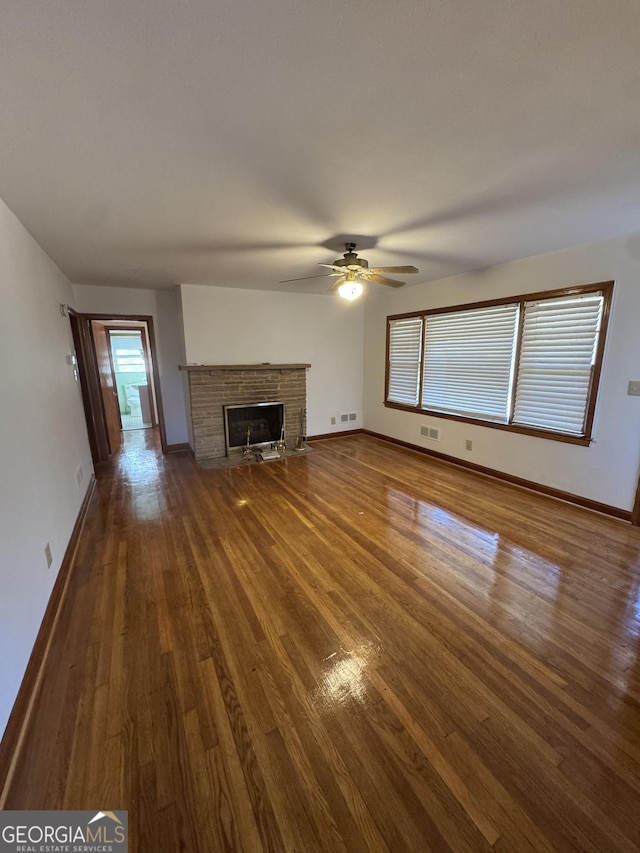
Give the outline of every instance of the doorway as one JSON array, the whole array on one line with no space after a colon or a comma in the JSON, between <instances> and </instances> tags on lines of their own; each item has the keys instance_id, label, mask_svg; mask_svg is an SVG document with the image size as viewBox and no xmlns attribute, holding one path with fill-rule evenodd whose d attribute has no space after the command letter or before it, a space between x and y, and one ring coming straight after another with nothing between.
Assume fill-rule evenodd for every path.
<instances>
[{"instance_id":1,"label":"doorway","mask_svg":"<svg viewBox=\"0 0 640 853\"><path fill-rule=\"evenodd\" d=\"M123 431L134 429L152 429L158 425L157 405L150 350L147 325L139 321L130 321L126 323L114 323L101 321L100 325L105 331L110 354L110 362L121 427ZM100 321L92 320L92 327Z\"/></svg>"},{"instance_id":2,"label":"doorway","mask_svg":"<svg viewBox=\"0 0 640 853\"><path fill-rule=\"evenodd\" d=\"M166 453L166 438L162 410L152 317L145 316L99 315L80 314L68 309L76 352L79 377L91 449L94 463L103 462L120 448L123 429L159 429L162 451Z\"/></svg>"},{"instance_id":3,"label":"doorway","mask_svg":"<svg viewBox=\"0 0 640 853\"><path fill-rule=\"evenodd\" d=\"M108 327L108 334L122 431L153 428L158 423L152 403L153 395L149 392L153 385L149 369L149 360L142 330L138 328L116 328Z\"/></svg>"}]
</instances>

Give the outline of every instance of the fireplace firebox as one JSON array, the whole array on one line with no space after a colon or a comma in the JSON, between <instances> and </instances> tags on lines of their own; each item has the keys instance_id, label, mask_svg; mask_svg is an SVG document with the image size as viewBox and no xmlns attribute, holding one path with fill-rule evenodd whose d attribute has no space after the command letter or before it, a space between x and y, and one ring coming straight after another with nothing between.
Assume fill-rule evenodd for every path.
<instances>
[{"instance_id":1,"label":"fireplace firebox","mask_svg":"<svg viewBox=\"0 0 640 853\"><path fill-rule=\"evenodd\" d=\"M264 448L269 446L280 439L284 423L284 404L280 402L262 402L249 405L224 405L224 424L227 455L240 451L249 444L253 448Z\"/></svg>"}]
</instances>

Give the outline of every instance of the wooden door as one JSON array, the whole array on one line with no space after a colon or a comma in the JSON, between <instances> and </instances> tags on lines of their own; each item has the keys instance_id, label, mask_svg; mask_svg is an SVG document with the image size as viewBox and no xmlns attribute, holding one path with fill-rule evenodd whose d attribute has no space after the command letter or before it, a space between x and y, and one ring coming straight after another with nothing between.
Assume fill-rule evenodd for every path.
<instances>
[{"instance_id":1,"label":"wooden door","mask_svg":"<svg viewBox=\"0 0 640 853\"><path fill-rule=\"evenodd\" d=\"M93 463L97 464L108 459L110 454L108 438L104 416L104 408L102 402L102 397L96 365L90 321L87 317L69 308L69 317L77 362L78 375Z\"/></svg>"},{"instance_id":2,"label":"wooden door","mask_svg":"<svg viewBox=\"0 0 640 853\"><path fill-rule=\"evenodd\" d=\"M103 323L93 320L91 324L103 402L110 449L111 454L115 452L121 447L121 423L116 384L115 384L108 333Z\"/></svg>"}]
</instances>

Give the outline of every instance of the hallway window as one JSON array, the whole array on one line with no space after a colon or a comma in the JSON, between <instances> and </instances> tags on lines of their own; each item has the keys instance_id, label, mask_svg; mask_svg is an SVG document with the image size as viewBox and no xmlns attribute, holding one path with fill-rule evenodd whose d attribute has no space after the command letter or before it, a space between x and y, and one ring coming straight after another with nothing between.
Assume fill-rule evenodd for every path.
<instances>
[{"instance_id":1,"label":"hallway window","mask_svg":"<svg viewBox=\"0 0 640 853\"><path fill-rule=\"evenodd\" d=\"M133 335L129 336L122 336L121 331L116 334L111 333L111 346L114 365L114 371L117 373L136 373L145 371L145 363L140 334L137 334L137 340Z\"/></svg>"}]
</instances>

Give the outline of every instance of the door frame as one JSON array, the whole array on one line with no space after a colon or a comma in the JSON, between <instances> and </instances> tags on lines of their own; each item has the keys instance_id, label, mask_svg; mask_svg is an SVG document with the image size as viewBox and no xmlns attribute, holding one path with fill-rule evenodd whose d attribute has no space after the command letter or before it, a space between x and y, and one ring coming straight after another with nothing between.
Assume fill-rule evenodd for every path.
<instances>
[{"instance_id":1,"label":"door frame","mask_svg":"<svg viewBox=\"0 0 640 853\"><path fill-rule=\"evenodd\" d=\"M634 505L631 516L631 523L636 526L640 526L640 476L639 478L636 493Z\"/></svg>"},{"instance_id":2,"label":"door frame","mask_svg":"<svg viewBox=\"0 0 640 853\"><path fill-rule=\"evenodd\" d=\"M151 374L151 367L154 361L150 354L147 342L147 336L142 328L134 326L130 326L104 321L104 326L108 334L113 331L136 332L140 334L145 364L145 373L150 392L151 426L156 427L159 423L159 413L157 412L156 389L155 377ZM115 378L115 365L113 361L113 356L112 343L109 334L109 343L111 354L114 376Z\"/></svg>"},{"instance_id":3,"label":"door frame","mask_svg":"<svg viewBox=\"0 0 640 853\"><path fill-rule=\"evenodd\" d=\"M133 321L145 323L148 337L150 367L156 403L158 426L162 451L167 454L167 445L153 317L149 315L133 315L85 313L78 312L69 306L68 311L76 354L77 364L90 446L94 463L106 461L110 455L106 419L100 386L98 367L91 327L91 320L97 320L108 325L110 321L116 324L120 321Z\"/></svg>"}]
</instances>

